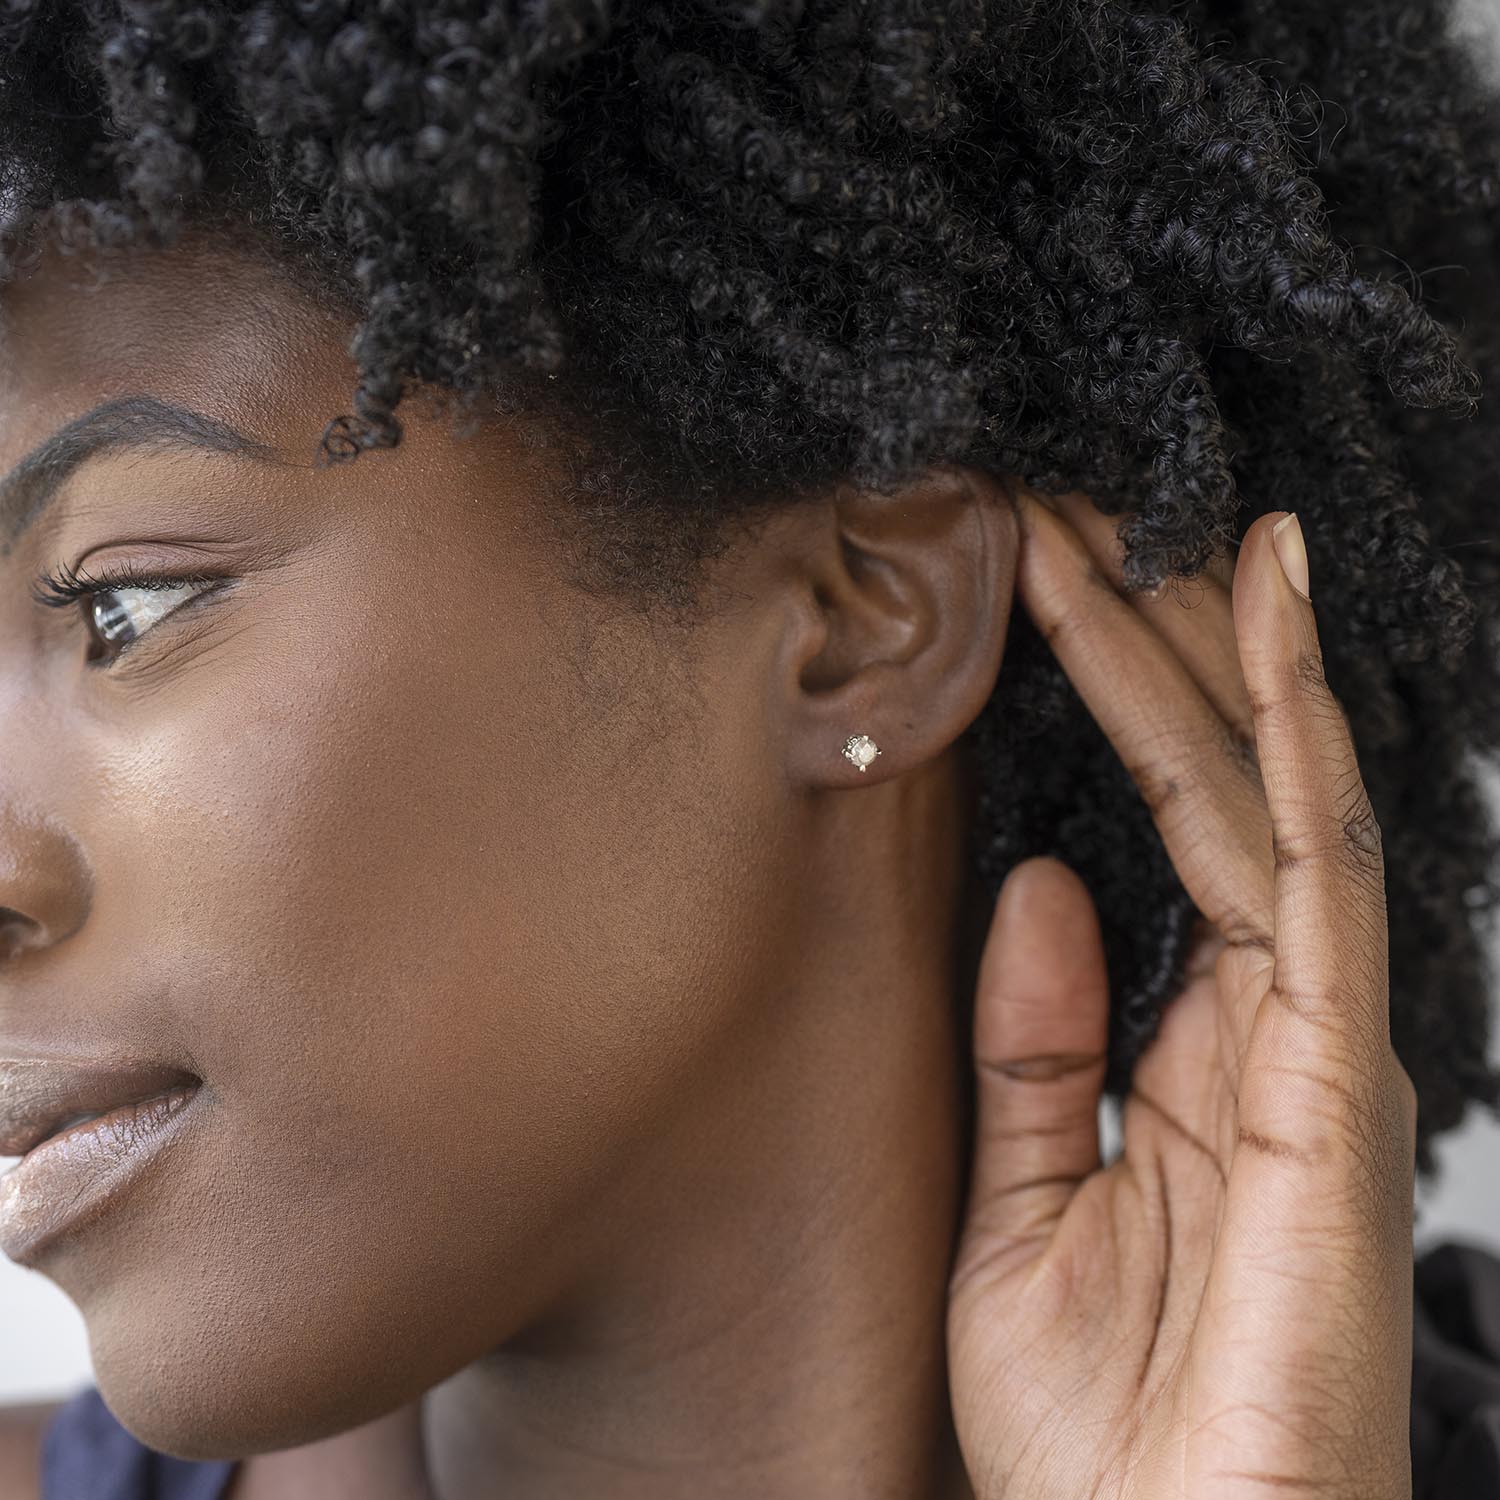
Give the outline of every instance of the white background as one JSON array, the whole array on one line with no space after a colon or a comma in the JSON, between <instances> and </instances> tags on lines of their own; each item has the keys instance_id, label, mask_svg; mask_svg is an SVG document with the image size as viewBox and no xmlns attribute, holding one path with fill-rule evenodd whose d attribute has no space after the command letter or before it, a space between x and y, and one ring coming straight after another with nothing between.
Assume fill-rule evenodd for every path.
<instances>
[{"instance_id":1,"label":"white background","mask_svg":"<svg viewBox=\"0 0 1500 1500\"><path fill-rule=\"evenodd\" d=\"M85 1330L75 1307L42 1276L22 1270L0 1257L0 1401L48 1399L69 1393L91 1379ZM1472 1113L1466 1125L1438 1147L1443 1176L1436 1190L1418 1198L1417 1249L1438 1238L1469 1238L1500 1252L1500 1121ZM1500 0L1458 0L1465 28L1497 58L1496 72L1500 74ZM1114 1133L1114 1120L1105 1112L1106 1147Z\"/></svg>"}]
</instances>

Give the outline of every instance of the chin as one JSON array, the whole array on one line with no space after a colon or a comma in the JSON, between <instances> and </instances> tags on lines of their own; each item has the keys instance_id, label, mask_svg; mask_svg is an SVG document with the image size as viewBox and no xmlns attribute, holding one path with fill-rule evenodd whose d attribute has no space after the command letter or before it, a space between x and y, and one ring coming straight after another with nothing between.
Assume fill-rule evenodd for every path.
<instances>
[{"instance_id":1,"label":"chin","mask_svg":"<svg viewBox=\"0 0 1500 1500\"><path fill-rule=\"evenodd\" d=\"M309 1404L315 1400L329 1401L331 1391L308 1389L295 1382L261 1382L244 1364L232 1369L204 1357L188 1364L178 1359L168 1346L139 1347L134 1354L115 1353L93 1341L96 1383L105 1402L121 1425L140 1442L169 1456L196 1461L236 1459L315 1441L351 1424L341 1412Z\"/></svg>"},{"instance_id":2,"label":"chin","mask_svg":"<svg viewBox=\"0 0 1500 1500\"><path fill-rule=\"evenodd\" d=\"M220 1306L201 1322L172 1307L169 1289L164 1287L158 1306L135 1298L89 1310L87 1326L96 1386L117 1421L140 1442L169 1456L196 1461L236 1459L314 1442L368 1421L400 1404L405 1396L374 1381L341 1379L325 1359L309 1358L308 1345L294 1320L246 1317L244 1307Z\"/></svg>"}]
</instances>

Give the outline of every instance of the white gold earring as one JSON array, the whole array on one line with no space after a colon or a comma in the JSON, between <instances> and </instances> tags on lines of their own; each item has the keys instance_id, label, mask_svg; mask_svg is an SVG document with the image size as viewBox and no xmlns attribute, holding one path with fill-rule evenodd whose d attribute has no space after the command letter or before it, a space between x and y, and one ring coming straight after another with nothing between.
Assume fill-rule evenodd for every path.
<instances>
[{"instance_id":1,"label":"white gold earring","mask_svg":"<svg viewBox=\"0 0 1500 1500\"><path fill-rule=\"evenodd\" d=\"M849 736L842 748L842 754L863 773L866 769L881 752L875 742L863 733Z\"/></svg>"}]
</instances>

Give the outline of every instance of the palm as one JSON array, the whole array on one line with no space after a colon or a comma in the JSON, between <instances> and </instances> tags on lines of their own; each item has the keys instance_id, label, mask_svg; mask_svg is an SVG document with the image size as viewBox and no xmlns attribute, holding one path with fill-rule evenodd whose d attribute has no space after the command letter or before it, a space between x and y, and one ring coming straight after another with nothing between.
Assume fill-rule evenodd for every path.
<instances>
[{"instance_id":1,"label":"palm","mask_svg":"<svg viewBox=\"0 0 1500 1500\"><path fill-rule=\"evenodd\" d=\"M1216 864L1184 871L1185 883L1205 914L1189 976L1137 1070L1123 1110L1123 1152L1108 1166L1099 1165L1096 1119L1107 997L1097 919L1083 882L1056 860L1034 860L1011 875L986 955L975 1025L982 1107L975 1182L950 1289L950 1370L956 1421L977 1496L1024 1500L1076 1497L1215 1500L1292 1493L1399 1496L1409 1478L1404 1404L1409 1356L1410 1153L1413 1120L1409 1082L1392 1055L1306 1015L1276 980L1292 932L1319 935L1325 925L1275 902L1269 812L1261 828L1247 818L1241 847L1248 868L1264 840L1270 942L1210 872L1236 863L1215 839ZM1383 925L1358 964L1328 931L1329 956L1364 977L1383 964ZM1360 892L1342 891L1328 910L1356 911ZM1373 1148L1351 1158L1343 1146L1362 1139ZM1218 929L1248 933L1247 940L1227 944Z\"/></svg>"},{"instance_id":2,"label":"palm","mask_svg":"<svg viewBox=\"0 0 1500 1500\"><path fill-rule=\"evenodd\" d=\"M1046 1239L998 1258L961 1265L955 1279L954 1389L976 1393L985 1385L968 1371L1005 1369L1006 1393L990 1390L972 1420L1012 1429L991 1434L983 1445L993 1451L1030 1453L994 1492L1022 1496L1213 1495L1203 1473L1222 1472L1226 1455L1205 1451L1218 1438L1231 1453L1242 1441L1226 1428L1197 1432L1177 1415L1203 1409L1214 1393L1192 1386L1201 1364L1189 1359L1224 1208L1229 1153L1237 1134L1235 1084L1238 1041L1222 1023L1225 1010L1218 977L1202 972L1179 995L1137 1071L1122 1112L1122 1154L1081 1182ZM1246 976L1264 994L1266 978Z\"/></svg>"}]
</instances>

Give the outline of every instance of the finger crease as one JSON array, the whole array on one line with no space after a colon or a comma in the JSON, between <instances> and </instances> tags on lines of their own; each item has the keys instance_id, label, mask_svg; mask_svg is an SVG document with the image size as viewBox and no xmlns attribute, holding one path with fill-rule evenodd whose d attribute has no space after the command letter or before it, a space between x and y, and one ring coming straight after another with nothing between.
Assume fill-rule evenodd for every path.
<instances>
[{"instance_id":1,"label":"finger crease","mask_svg":"<svg viewBox=\"0 0 1500 1500\"><path fill-rule=\"evenodd\" d=\"M1132 1083L1131 1093L1192 1146L1211 1162L1221 1181L1227 1183L1225 1172L1214 1151L1151 1096Z\"/></svg>"},{"instance_id":2,"label":"finger crease","mask_svg":"<svg viewBox=\"0 0 1500 1500\"><path fill-rule=\"evenodd\" d=\"M1105 1052L1040 1054L1024 1058L1008 1059L975 1059L981 1068L998 1073L1011 1081L1032 1081L1049 1082L1102 1065L1105 1061Z\"/></svg>"},{"instance_id":3,"label":"finger crease","mask_svg":"<svg viewBox=\"0 0 1500 1500\"><path fill-rule=\"evenodd\" d=\"M1285 1141L1261 1135L1241 1125L1238 1132L1238 1142L1253 1150L1278 1159L1294 1160L1304 1164L1312 1164L1317 1158Z\"/></svg>"}]
</instances>

